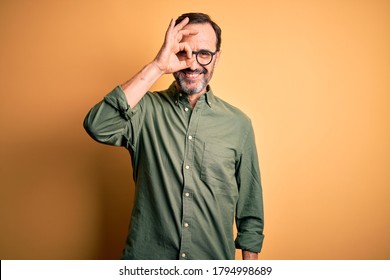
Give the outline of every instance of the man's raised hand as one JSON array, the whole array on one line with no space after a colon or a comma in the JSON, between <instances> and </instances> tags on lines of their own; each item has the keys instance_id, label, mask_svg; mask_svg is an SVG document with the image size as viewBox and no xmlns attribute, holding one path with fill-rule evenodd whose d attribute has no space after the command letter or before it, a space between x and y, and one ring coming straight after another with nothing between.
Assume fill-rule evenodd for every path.
<instances>
[{"instance_id":1,"label":"man's raised hand","mask_svg":"<svg viewBox=\"0 0 390 280\"><path fill-rule=\"evenodd\" d=\"M185 19L175 26L176 21L172 19L168 28L165 35L165 39L163 44L159 52L153 62L163 73L168 74L187 68L193 63L194 59L192 55L192 51L189 45L185 42L183 42L183 37L188 36L196 35L197 31L182 29L189 23L189 18L185 18ZM176 54L183 51L187 53L187 58L183 60L178 58Z\"/></svg>"}]
</instances>

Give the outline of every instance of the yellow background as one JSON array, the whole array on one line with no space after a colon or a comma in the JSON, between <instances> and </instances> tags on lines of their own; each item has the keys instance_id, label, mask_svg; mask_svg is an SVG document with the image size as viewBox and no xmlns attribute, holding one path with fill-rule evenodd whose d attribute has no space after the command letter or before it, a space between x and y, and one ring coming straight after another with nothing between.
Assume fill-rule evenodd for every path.
<instances>
[{"instance_id":1,"label":"yellow background","mask_svg":"<svg viewBox=\"0 0 390 280\"><path fill-rule=\"evenodd\" d=\"M298 0L184 1L180 0L148 1L107 0L103 1L40 1L2 0L0 4L0 81L1 91L0 114L0 186L0 259L118 259L124 243L132 204L133 186L129 156L125 150L94 143L83 130L82 121L88 110L116 85L128 79L155 56L162 43L164 34L170 19L188 11L201 11L209 14L222 28L222 56L211 84L216 94L245 111L253 121L261 166L265 206L265 239L261 259L390 259L390 253L390 167L390 70L390 0ZM166 88L173 79L167 75L155 85L155 89Z\"/></svg>"}]
</instances>

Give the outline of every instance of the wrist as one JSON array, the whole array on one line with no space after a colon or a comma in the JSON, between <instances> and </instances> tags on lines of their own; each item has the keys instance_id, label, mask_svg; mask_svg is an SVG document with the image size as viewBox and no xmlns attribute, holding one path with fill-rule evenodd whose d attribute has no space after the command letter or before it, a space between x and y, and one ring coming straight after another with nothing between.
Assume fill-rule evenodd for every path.
<instances>
[{"instance_id":1,"label":"wrist","mask_svg":"<svg viewBox=\"0 0 390 280\"><path fill-rule=\"evenodd\" d=\"M258 253L242 250L242 256L243 260L258 260Z\"/></svg>"},{"instance_id":2,"label":"wrist","mask_svg":"<svg viewBox=\"0 0 390 280\"><path fill-rule=\"evenodd\" d=\"M159 63L155 60L153 60L150 64L161 76L166 73L166 69Z\"/></svg>"}]
</instances>

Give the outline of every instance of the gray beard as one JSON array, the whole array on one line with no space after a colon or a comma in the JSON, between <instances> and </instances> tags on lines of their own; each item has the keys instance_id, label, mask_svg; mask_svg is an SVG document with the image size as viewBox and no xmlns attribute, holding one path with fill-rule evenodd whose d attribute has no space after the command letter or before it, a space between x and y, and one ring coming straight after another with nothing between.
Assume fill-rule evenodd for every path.
<instances>
[{"instance_id":1,"label":"gray beard","mask_svg":"<svg viewBox=\"0 0 390 280\"><path fill-rule=\"evenodd\" d=\"M191 82L186 81L186 79L179 74L176 74L175 72L174 76L178 84L183 92L184 93L188 95L192 95L198 93L204 89L207 85L207 83L206 79L202 79L199 84L195 87L188 87L188 83L193 83Z\"/></svg>"},{"instance_id":2,"label":"gray beard","mask_svg":"<svg viewBox=\"0 0 390 280\"><path fill-rule=\"evenodd\" d=\"M208 76L205 76L208 74L207 70L203 70L205 71L201 71L204 75L203 79L202 79L196 87L191 87L187 86L195 82L189 81L187 80L184 75L181 71L173 73L173 75L180 88L184 94L191 95L196 94L200 92L205 88L207 87L208 83L212 76L213 72L213 70L212 69Z\"/></svg>"}]
</instances>

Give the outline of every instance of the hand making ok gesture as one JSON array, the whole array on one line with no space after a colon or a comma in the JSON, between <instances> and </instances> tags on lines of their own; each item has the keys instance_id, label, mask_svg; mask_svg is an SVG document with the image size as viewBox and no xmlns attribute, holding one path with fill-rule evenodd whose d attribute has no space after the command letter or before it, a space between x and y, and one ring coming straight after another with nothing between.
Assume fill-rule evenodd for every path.
<instances>
[{"instance_id":1,"label":"hand making ok gesture","mask_svg":"<svg viewBox=\"0 0 390 280\"><path fill-rule=\"evenodd\" d=\"M175 26L176 21L172 19L168 28L165 35L165 39L163 44L159 52L154 60L154 62L160 70L166 74L169 74L189 67L193 63L194 59L192 55L192 51L189 45L185 42L182 41L185 36L197 35L197 31L183 29L188 24L189 20L187 17ZM184 51L187 55L186 59L179 59L176 54Z\"/></svg>"}]
</instances>

